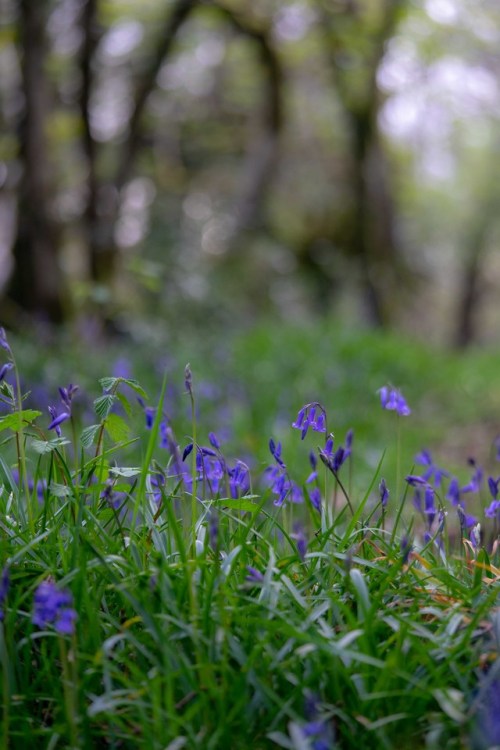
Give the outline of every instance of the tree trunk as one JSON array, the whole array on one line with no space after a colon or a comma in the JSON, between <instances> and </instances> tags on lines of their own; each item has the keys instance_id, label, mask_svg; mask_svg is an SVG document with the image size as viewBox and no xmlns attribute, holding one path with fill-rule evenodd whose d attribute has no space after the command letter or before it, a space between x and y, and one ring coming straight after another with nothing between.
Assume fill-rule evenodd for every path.
<instances>
[{"instance_id":1,"label":"tree trunk","mask_svg":"<svg viewBox=\"0 0 500 750\"><path fill-rule=\"evenodd\" d=\"M62 274L58 259L59 242L60 238L57 224L51 215L51 171L46 134L47 130L47 83L45 71L46 51L45 33L47 1L20 0L20 48L22 60L22 82L25 105L20 131L20 154L23 170L19 188L17 234L13 249L15 267L8 294L13 301L26 311L46 317L52 322L61 322L64 316L62 285Z\"/></svg>"}]
</instances>

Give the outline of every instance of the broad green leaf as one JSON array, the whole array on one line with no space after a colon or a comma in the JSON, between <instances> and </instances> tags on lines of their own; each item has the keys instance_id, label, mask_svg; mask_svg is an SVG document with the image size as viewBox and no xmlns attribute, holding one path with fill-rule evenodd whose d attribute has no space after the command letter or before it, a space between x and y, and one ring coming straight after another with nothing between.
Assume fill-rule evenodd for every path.
<instances>
[{"instance_id":1,"label":"broad green leaf","mask_svg":"<svg viewBox=\"0 0 500 750\"><path fill-rule=\"evenodd\" d=\"M14 413L6 416L0 419L0 431L7 429L11 429L17 432L28 423L29 424L42 414L42 412L34 410L22 410L24 411Z\"/></svg>"},{"instance_id":2,"label":"broad green leaf","mask_svg":"<svg viewBox=\"0 0 500 750\"><path fill-rule=\"evenodd\" d=\"M102 419L105 419L108 415L113 405L117 399L114 395L110 394L106 394L94 400L94 406L97 416Z\"/></svg>"},{"instance_id":3,"label":"broad green leaf","mask_svg":"<svg viewBox=\"0 0 500 750\"><path fill-rule=\"evenodd\" d=\"M104 391L109 391L116 388L118 385L123 384L128 386L142 397L147 399L147 394L137 381L134 379L130 379L118 377L106 377L100 379L99 382Z\"/></svg>"},{"instance_id":4,"label":"broad green leaf","mask_svg":"<svg viewBox=\"0 0 500 750\"><path fill-rule=\"evenodd\" d=\"M45 441L37 439L33 439L31 442L31 446L35 452L41 455L48 454L61 447L71 442L68 439L61 437L49 441Z\"/></svg>"},{"instance_id":5,"label":"broad green leaf","mask_svg":"<svg viewBox=\"0 0 500 750\"><path fill-rule=\"evenodd\" d=\"M83 448L89 448L94 442L97 433L100 427L100 424L94 424L84 429L81 434L80 438L80 442Z\"/></svg>"},{"instance_id":6,"label":"broad green leaf","mask_svg":"<svg viewBox=\"0 0 500 750\"><path fill-rule=\"evenodd\" d=\"M72 488L66 485L55 483L51 483L49 487L49 492L54 496L60 498L65 498L73 495Z\"/></svg>"},{"instance_id":7,"label":"broad green leaf","mask_svg":"<svg viewBox=\"0 0 500 750\"><path fill-rule=\"evenodd\" d=\"M125 395L121 393L117 393L116 396L117 398L120 402L123 407L124 410L129 417L131 416L132 412L131 407L129 401Z\"/></svg>"},{"instance_id":8,"label":"broad green leaf","mask_svg":"<svg viewBox=\"0 0 500 750\"><path fill-rule=\"evenodd\" d=\"M121 416L113 413L107 415L105 423L105 430L114 442L120 442L127 439L130 433L130 429L129 426Z\"/></svg>"}]
</instances>

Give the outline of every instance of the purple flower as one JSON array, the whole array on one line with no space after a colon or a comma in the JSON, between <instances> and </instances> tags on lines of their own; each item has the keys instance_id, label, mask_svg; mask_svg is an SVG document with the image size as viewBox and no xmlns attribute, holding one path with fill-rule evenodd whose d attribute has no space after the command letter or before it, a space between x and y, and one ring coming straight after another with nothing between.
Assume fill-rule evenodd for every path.
<instances>
[{"instance_id":1,"label":"purple flower","mask_svg":"<svg viewBox=\"0 0 500 750\"><path fill-rule=\"evenodd\" d=\"M319 487L313 487L309 492L309 498L312 505L317 511L321 513L321 493Z\"/></svg>"},{"instance_id":2,"label":"purple flower","mask_svg":"<svg viewBox=\"0 0 500 750\"><path fill-rule=\"evenodd\" d=\"M276 461L281 467L285 468L285 464L281 458L282 447L281 442L275 443L273 439L274 438L270 438L269 443L269 449L272 455Z\"/></svg>"},{"instance_id":3,"label":"purple flower","mask_svg":"<svg viewBox=\"0 0 500 750\"><path fill-rule=\"evenodd\" d=\"M237 498L243 496L248 492L250 487L249 472L248 468L242 461L237 461L235 467L227 470L229 481L230 493L232 498Z\"/></svg>"},{"instance_id":4,"label":"purple flower","mask_svg":"<svg viewBox=\"0 0 500 750\"><path fill-rule=\"evenodd\" d=\"M407 416L412 413L405 399L399 390L391 387L383 386L378 392L380 396L382 408L395 411L402 416Z\"/></svg>"},{"instance_id":5,"label":"purple flower","mask_svg":"<svg viewBox=\"0 0 500 750\"><path fill-rule=\"evenodd\" d=\"M474 467L474 471L468 484L461 488L461 493L477 492L480 488L483 476L483 472L481 467L477 466L474 459L469 459L470 465Z\"/></svg>"},{"instance_id":6,"label":"purple flower","mask_svg":"<svg viewBox=\"0 0 500 750\"><path fill-rule=\"evenodd\" d=\"M488 485L490 493L494 500L497 500L500 489L499 490L500 484L500 476L496 480L492 477L488 477Z\"/></svg>"},{"instance_id":7,"label":"purple flower","mask_svg":"<svg viewBox=\"0 0 500 750\"><path fill-rule=\"evenodd\" d=\"M384 511L387 505L390 493L387 487L386 482L383 477L379 485L380 501Z\"/></svg>"},{"instance_id":8,"label":"purple flower","mask_svg":"<svg viewBox=\"0 0 500 750\"><path fill-rule=\"evenodd\" d=\"M9 353L11 353L11 350L7 340L5 329L2 327L0 327L0 347L2 348Z\"/></svg>"},{"instance_id":9,"label":"purple flower","mask_svg":"<svg viewBox=\"0 0 500 750\"><path fill-rule=\"evenodd\" d=\"M460 502L460 488L458 480L456 478L452 478L449 485L448 491L446 495L446 498L451 501L452 505L458 506Z\"/></svg>"},{"instance_id":10,"label":"purple flower","mask_svg":"<svg viewBox=\"0 0 500 750\"><path fill-rule=\"evenodd\" d=\"M432 459L431 453L425 449L415 456L415 462L426 467L426 470L423 475L423 479L429 482L433 479L433 483L436 488L440 488L443 477L448 477L449 473L435 464Z\"/></svg>"},{"instance_id":11,"label":"purple flower","mask_svg":"<svg viewBox=\"0 0 500 750\"><path fill-rule=\"evenodd\" d=\"M319 698L315 695L310 693L306 696L305 705L305 716L307 723L301 728L307 742L309 739L311 750L330 750L334 747L335 743L332 729L332 725L328 723L321 717L319 709Z\"/></svg>"},{"instance_id":12,"label":"purple flower","mask_svg":"<svg viewBox=\"0 0 500 750\"><path fill-rule=\"evenodd\" d=\"M420 476L416 475L406 475L405 480L409 485L414 487L427 485L427 480Z\"/></svg>"},{"instance_id":13,"label":"purple flower","mask_svg":"<svg viewBox=\"0 0 500 750\"><path fill-rule=\"evenodd\" d=\"M146 429L151 430L153 426L156 410L155 408L146 405L144 401L141 397L137 397L138 402L144 411L146 423Z\"/></svg>"},{"instance_id":14,"label":"purple flower","mask_svg":"<svg viewBox=\"0 0 500 750\"><path fill-rule=\"evenodd\" d=\"M59 590L54 582L48 580L42 582L35 591L34 600L34 610L32 620L33 624L40 628L44 628L48 625L53 625L56 631L61 634L72 634L74 631L74 624L77 618L77 612L72 608L73 602L72 595L68 590Z\"/></svg>"},{"instance_id":15,"label":"purple flower","mask_svg":"<svg viewBox=\"0 0 500 750\"><path fill-rule=\"evenodd\" d=\"M0 369L0 382L4 380L6 375L8 371L12 369L14 365L10 362L8 362L3 365Z\"/></svg>"},{"instance_id":16,"label":"purple flower","mask_svg":"<svg viewBox=\"0 0 500 750\"><path fill-rule=\"evenodd\" d=\"M56 407L50 406L48 408L52 420L49 425L47 429L50 430L54 429L58 437L61 437L62 433L60 427L61 424L69 419L71 415L67 412L63 412L58 415Z\"/></svg>"},{"instance_id":17,"label":"purple flower","mask_svg":"<svg viewBox=\"0 0 500 750\"><path fill-rule=\"evenodd\" d=\"M332 435L330 435L327 440L324 448L319 450L319 455L321 460L334 475L336 475L346 460L350 453L350 451L348 451L341 446L334 452L333 451L334 440Z\"/></svg>"},{"instance_id":18,"label":"purple flower","mask_svg":"<svg viewBox=\"0 0 500 750\"><path fill-rule=\"evenodd\" d=\"M71 403L74 396L79 389L79 386L70 383L67 388L63 387L59 387L59 392L62 404L68 412L71 412Z\"/></svg>"},{"instance_id":19,"label":"purple flower","mask_svg":"<svg viewBox=\"0 0 500 750\"><path fill-rule=\"evenodd\" d=\"M10 582L10 576L9 569L6 565L2 571L0 579L0 621L4 620L4 606L7 598Z\"/></svg>"},{"instance_id":20,"label":"purple flower","mask_svg":"<svg viewBox=\"0 0 500 750\"><path fill-rule=\"evenodd\" d=\"M213 448L217 449L215 450L220 450L220 443L216 436L214 432L210 432L208 438L209 436L209 441Z\"/></svg>"},{"instance_id":21,"label":"purple flower","mask_svg":"<svg viewBox=\"0 0 500 750\"><path fill-rule=\"evenodd\" d=\"M246 569L247 569L248 574L245 581L252 583L261 583L264 581L264 577L262 573L253 567L248 565Z\"/></svg>"},{"instance_id":22,"label":"purple flower","mask_svg":"<svg viewBox=\"0 0 500 750\"><path fill-rule=\"evenodd\" d=\"M408 536L406 534L402 536L400 543L400 547L402 558L403 565L408 562L409 556L413 548L413 546Z\"/></svg>"},{"instance_id":23,"label":"purple flower","mask_svg":"<svg viewBox=\"0 0 500 750\"><path fill-rule=\"evenodd\" d=\"M303 528L300 523L295 523L293 532L290 537L295 540L297 545L297 550L300 560L304 561L307 548L307 540Z\"/></svg>"},{"instance_id":24,"label":"purple flower","mask_svg":"<svg viewBox=\"0 0 500 750\"><path fill-rule=\"evenodd\" d=\"M485 515L490 518L495 518L500 521L500 500L493 500L490 504L485 510Z\"/></svg>"},{"instance_id":25,"label":"purple flower","mask_svg":"<svg viewBox=\"0 0 500 750\"><path fill-rule=\"evenodd\" d=\"M464 534L466 530L473 526L477 524L477 520L474 516L467 514L462 506L458 504L457 509L457 513L459 520L460 525L461 533Z\"/></svg>"},{"instance_id":26,"label":"purple flower","mask_svg":"<svg viewBox=\"0 0 500 750\"><path fill-rule=\"evenodd\" d=\"M313 431L320 432L326 432L326 413L322 405L317 402L313 402L306 405L299 410L296 420L292 423L292 427L301 430L301 439L304 439L310 427ZM318 417L316 415L319 410Z\"/></svg>"}]
</instances>

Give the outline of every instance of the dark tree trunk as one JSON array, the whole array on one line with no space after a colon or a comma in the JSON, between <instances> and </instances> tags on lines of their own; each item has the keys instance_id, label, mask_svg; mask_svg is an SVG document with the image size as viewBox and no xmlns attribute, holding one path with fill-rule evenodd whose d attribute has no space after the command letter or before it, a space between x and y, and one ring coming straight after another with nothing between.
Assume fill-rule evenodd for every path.
<instances>
[{"instance_id":1,"label":"dark tree trunk","mask_svg":"<svg viewBox=\"0 0 500 750\"><path fill-rule=\"evenodd\" d=\"M62 276L58 255L60 237L57 223L51 215L52 178L47 139L47 83L45 71L46 53L45 31L47 4L44 0L20 0L20 46L22 62L22 82L25 105L20 131L20 154L23 171L19 187L17 235L13 247L15 266L8 293L9 297L23 310L46 317L52 322L61 322L64 316Z\"/></svg>"},{"instance_id":2,"label":"dark tree trunk","mask_svg":"<svg viewBox=\"0 0 500 750\"><path fill-rule=\"evenodd\" d=\"M121 148L115 178L109 184L101 186L100 192L95 178L95 147L90 130L88 109L91 85L91 56L95 38L97 0L87 0L83 17L84 31L87 41L82 60L83 85L82 92L83 115L86 122L87 157L94 167L89 174L89 202L87 208L87 213L90 261L90 274L93 282L107 284L112 281L116 267L117 249L114 239L114 231L120 208L120 192L133 173L136 157L141 145L141 122L148 99L156 83L156 79L161 67L171 52L179 29L191 13L199 4L199 0L178 0L169 10L165 23L158 36L157 46L152 52L149 62L139 79L136 86L133 108L129 123L127 136ZM99 195L103 203L97 216L97 200Z\"/></svg>"}]
</instances>

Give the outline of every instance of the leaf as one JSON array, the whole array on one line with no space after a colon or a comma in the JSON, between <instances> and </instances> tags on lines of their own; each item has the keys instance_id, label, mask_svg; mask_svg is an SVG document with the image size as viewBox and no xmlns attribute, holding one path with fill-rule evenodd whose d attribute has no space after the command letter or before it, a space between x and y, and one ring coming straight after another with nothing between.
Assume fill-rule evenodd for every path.
<instances>
[{"instance_id":1,"label":"leaf","mask_svg":"<svg viewBox=\"0 0 500 750\"><path fill-rule=\"evenodd\" d=\"M55 450L71 442L68 439L61 437L49 441L45 441L37 439L33 439L31 442L31 446L35 452L41 455L49 454Z\"/></svg>"},{"instance_id":2,"label":"leaf","mask_svg":"<svg viewBox=\"0 0 500 750\"><path fill-rule=\"evenodd\" d=\"M83 448L89 448L94 442L97 433L100 428L100 424L94 424L84 429L81 434L80 438L80 442Z\"/></svg>"},{"instance_id":3,"label":"leaf","mask_svg":"<svg viewBox=\"0 0 500 750\"><path fill-rule=\"evenodd\" d=\"M123 408L127 415L127 416L131 417L132 413L132 410L129 401L125 395L121 393L117 393L116 396L117 398L120 402Z\"/></svg>"},{"instance_id":4,"label":"leaf","mask_svg":"<svg viewBox=\"0 0 500 750\"><path fill-rule=\"evenodd\" d=\"M441 708L450 718L459 723L463 723L466 718L465 709L466 711L465 696L461 691L453 688L447 688L443 689L434 689L433 694Z\"/></svg>"},{"instance_id":5,"label":"leaf","mask_svg":"<svg viewBox=\"0 0 500 750\"><path fill-rule=\"evenodd\" d=\"M121 442L127 439L130 433L130 429L129 426L123 418L116 414L112 413L107 416L105 423L105 430L114 442Z\"/></svg>"},{"instance_id":6,"label":"leaf","mask_svg":"<svg viewBox=\"0 0 500 750\"><path fill-rule=\"evenodd\" d=\"M0 419L0 431L7 429L11 429L16 432L20 430L25 425L22 423L31 423L43 413L35 410L22 410L24 411L14 413L6 416Z\"/></svg>"},{"instance_id":7,"label":"leaf","mask_svg":"<svg viewBox=\"0 0 500 750\"><path fill-rule=\"evenodd\" d=\"M118 377L106 377L100 379L99 382L104 391L109 391L118 387L118 385L123 384L128 386L142 397L147 399L147 394L137 381L134 379L130 379Z\"/></svg>"},{"instance_id":8,"label":"leaf","mask_svg":"<svg viewBox=\"0 0 500 750\"><path fill-rule=\"evenodd\" d=\"M72 488L66 485L62 485L57 483L51 483L48 489L51 494L56 497L61 498L66 498L72 495Z\"/></svg>"},{"instance_id":9,"label":"leaf","mask_svg":"<svg viewBox=\"0 0 500 750\"><path fill-rule=\"evenodd\" d=\"M99 397L94 401L94 406L97 416L102 419L105 419L108 415L113 405L117 399L114 395L110 394L106 394Z\"/></svg>"},{"instance_id":10,"label":"leaf","mask_svg":"<svg viewBox=\"0 0 500 750\"><path fill-rule=\"evenodd\" d=\"M233 499L225 498L223 499L219 499L214 501L214 505L218 505L222 507L245 512L256 513L260 510L260 506L244 498L240 499Z\"/></svg>"},{"instance_id":11,"label":"leaf","mask_svg":"<svg viewBox=\"0 0 500 750\"><path fill-rule=\"evenodd\" d=\"M129 477L133 477L138 475L142 472L140 467L110 467L109 473L116 476Z\"/></svg>"},{"instance_id":12,"label":"leaf","mask_svg":"<svg viewBox=\"0 0 500 750\"><path fill-rule=\"evenodd\" d=\"M350 572L351 581L356 590L356 593L358 601L359 610L358 617L360 621L364 620L364 617L370 608L370 598L369 593L364 576L359 569L353 568Z\"/></svg>"}]
</instances>

